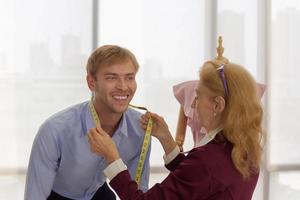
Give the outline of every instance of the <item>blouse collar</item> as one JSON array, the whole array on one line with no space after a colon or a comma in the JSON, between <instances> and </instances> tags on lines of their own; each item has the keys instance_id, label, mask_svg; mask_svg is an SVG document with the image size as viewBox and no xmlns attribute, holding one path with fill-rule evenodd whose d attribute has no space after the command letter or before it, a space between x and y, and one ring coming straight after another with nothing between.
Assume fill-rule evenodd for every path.
<instances>
[{"instance_id":1,"label":"blouse collar","mask_svg":"<svg viewBox=\"0 0 300 200\"><path fill-rule=\"evenodd\" d=\"M214 129L211 131L205 134L205 135L200 141L197 147L206 145L207 144L214 139L219 132L223 129L223 127L219 127L215 129ZM203 130L206 130L202 127L200 131L201 132L203 132Z\"/></svg>"}]
</instances>

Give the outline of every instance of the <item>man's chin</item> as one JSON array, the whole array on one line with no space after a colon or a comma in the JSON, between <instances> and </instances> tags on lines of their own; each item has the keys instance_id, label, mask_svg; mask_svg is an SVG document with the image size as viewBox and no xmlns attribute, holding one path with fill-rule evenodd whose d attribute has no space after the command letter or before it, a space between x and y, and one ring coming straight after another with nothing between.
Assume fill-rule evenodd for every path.
<instances>
[{"instance_id":1,"label":"man's chin","mask_svg":"<svg viewBox=\"0 0 300 200\"><path fill-rule=\"evenodd\" d=\"M122 114L122 113L126 112L126 111L128 108L128 104L120 106L114 106L113 110L115 113Z\"/></svg>"}]
</instances>

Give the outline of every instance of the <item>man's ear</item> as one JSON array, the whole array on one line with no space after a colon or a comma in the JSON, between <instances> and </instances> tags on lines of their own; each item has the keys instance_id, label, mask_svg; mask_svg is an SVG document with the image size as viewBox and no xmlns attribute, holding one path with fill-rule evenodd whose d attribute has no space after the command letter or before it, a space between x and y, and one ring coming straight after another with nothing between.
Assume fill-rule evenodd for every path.
<instances>
[{"instance_id":1,"label":"man's ear","mask_svg":"<svg viewBox=\"0 0 300 200\"><path fill-rule=\"evenodd\" d=\"M92 92L95 91L96 80L95 79L91 74L87 74L86 79L87 83L89 88Z\"/></svg>"},{"instance_id":2,"label":"man's ear","mask_svg":"<svg viewBox=\"0 0 300 200\"><path fill-rule=\"evenodd\" d=\"M215 99L215 103L216 102L214 109L216 110L214 110L215 112L220 114L221 113L224 111L226 102L225 103L225 99L221 96L217 96Z\"/></svg>"}]
</instances>

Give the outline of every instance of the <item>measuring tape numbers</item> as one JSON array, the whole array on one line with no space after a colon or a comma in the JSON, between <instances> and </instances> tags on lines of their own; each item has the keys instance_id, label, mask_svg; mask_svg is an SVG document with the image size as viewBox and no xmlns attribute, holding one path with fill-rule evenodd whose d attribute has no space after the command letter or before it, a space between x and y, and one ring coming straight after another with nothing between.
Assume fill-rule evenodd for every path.
<instances>
[{"instance_id":1,"label":"measuring tape numbers","mask_svg":"<svg viewBox=\"0 0 300 200\"><path fill-rule=\"evenodd\" d=\"M151 133L153 124L153 121L151 117L150 117L148 121L147 127L145 133L143 143L141 150L141 152L138 163L136 173L135 180L139 186L141 180L141 176L143 169L147 152L148 152L149 145L151 137Z\"/></svg>"}]
</instances>

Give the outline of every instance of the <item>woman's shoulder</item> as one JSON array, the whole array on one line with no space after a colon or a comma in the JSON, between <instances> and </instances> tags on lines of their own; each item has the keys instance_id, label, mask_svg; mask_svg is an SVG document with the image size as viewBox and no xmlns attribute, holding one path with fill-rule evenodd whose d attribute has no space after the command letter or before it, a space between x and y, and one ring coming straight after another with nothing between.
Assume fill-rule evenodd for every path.
<instances>
[{"instance_id":1,"label":"woman's shoulder","mask_svg":"<svg viewBox=\"0 0 300 200\"><path fill-rule=\"evenodd\" d=\"M208 168L217 170L221 166L227 166L231 169L233 167L233 163L231 157L232 145L229 143L221 143L214 141L213 141L203 146L194 148L188 155L187 157L192 157L195 159L201 159L205 164Z\"/></svg>"}]
</instances>

